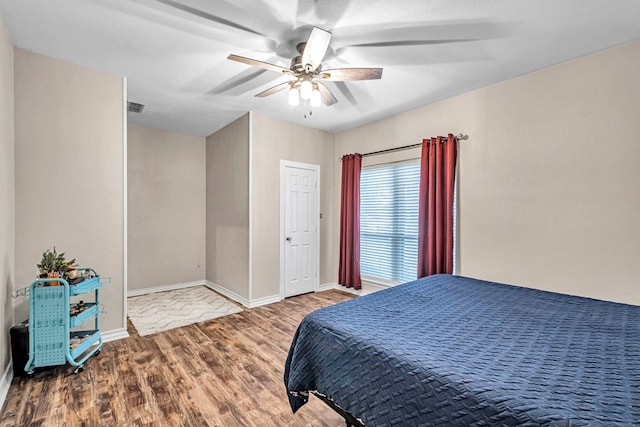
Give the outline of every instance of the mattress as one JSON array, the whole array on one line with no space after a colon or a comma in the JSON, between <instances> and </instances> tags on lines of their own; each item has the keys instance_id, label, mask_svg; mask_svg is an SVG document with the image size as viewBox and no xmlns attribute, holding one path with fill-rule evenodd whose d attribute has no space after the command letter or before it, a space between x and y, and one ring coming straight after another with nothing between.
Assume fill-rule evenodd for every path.
<instances>
[{"instance_id":1,"label":"mattress","mask_svg":"<svg viewBox=\"0 0 640 427\"><path fill-rule=\"evenodd\" d=\"M561 294L449 275L435 275L318 310L306 316L297 329L286 362L284 379L291 407L294 412L307 402L310 390L319 393L368 426L478 426L485 425L524 426L591 426L640 425L640 307Z\"/></svg>"}]
</instances>

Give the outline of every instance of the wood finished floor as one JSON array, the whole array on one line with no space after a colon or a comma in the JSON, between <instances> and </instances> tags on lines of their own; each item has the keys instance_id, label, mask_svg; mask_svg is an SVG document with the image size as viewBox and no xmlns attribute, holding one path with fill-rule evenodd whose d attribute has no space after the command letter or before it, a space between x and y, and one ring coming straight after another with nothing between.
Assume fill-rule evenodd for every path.
<instances>
[{"instance_id":1,"label":"wood finished floor","mask_svg":"<svg viewBox=\"0 0 640 427\"><path fill-rule=\"evenodd\" d=\"M129 338L104 344L101 354L87 362L84 372L74 375L70 367L60 367L36 373L34 378L14 378L0 415L0 426L344 426L344 421L323 403L314 397L295 415L291 413L283 383L284 363L295 329L304 316L315 309L350 299L352 295L334 290L293 297L277 303L220 318L141 338L129 322Z\"/></svg>"}]
</instances>

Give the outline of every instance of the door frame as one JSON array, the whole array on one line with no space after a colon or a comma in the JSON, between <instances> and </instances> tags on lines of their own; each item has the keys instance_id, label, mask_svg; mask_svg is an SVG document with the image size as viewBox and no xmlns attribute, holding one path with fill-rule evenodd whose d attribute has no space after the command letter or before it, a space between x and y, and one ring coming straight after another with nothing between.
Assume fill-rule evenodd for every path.
<instances>
[{"instance_id":1,"label":"door frame","mask_svg":"<svg viewBox=\"0 0 640 427\"><path fill-rule=\"evenodd\" d=\"M317 211L316 258L315 262L316 272L314 283L313 291L317 292L319 288L320 274L320 233L321 229L320 220L320 165L292 161L280 159L280 226L279 237L280 241L279 248L279 296L282 301L285 297L285 214L285 191L286 187L285 176L285 168L292 167L314 171L316 175L316 203Z\"/></svg>"}]
</instances>

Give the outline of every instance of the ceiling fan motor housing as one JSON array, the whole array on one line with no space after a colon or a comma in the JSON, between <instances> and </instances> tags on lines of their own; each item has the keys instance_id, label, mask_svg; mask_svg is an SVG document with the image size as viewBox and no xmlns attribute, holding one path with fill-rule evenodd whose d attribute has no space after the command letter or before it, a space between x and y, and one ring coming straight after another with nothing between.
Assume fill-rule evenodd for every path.
<instances>
[{"instance_id":1,"label":"ceiling fan motor housing","mask_svg":"<svg viewBox=\"0 0 640 427\"><path fill-rule=\"evenodd\" d=\"M317 75L322 71L322 66L320 63L315 70L307 70L308 66L302 65L302 55L299 55L291 59L290 70L297 74L307 73L310 74Z\"/></svg>"}]
</instances>

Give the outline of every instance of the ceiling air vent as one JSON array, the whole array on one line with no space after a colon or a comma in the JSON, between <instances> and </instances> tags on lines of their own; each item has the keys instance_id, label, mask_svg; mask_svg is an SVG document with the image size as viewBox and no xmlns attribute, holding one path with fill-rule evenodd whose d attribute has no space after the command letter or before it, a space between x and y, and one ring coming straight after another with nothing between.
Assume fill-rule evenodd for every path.
<instances>
[{"instance_id":1,"label":"ceiling air vent","mask_svg":"<svg viewBox=\"0 0 640 427\"><path fill-rule=\"evenodd\" d=\"M130 112L137 113L141 113L143 110L145 106L145 105L133 102L128 102L128 111Z\"/></svg>"}]
</instances>

